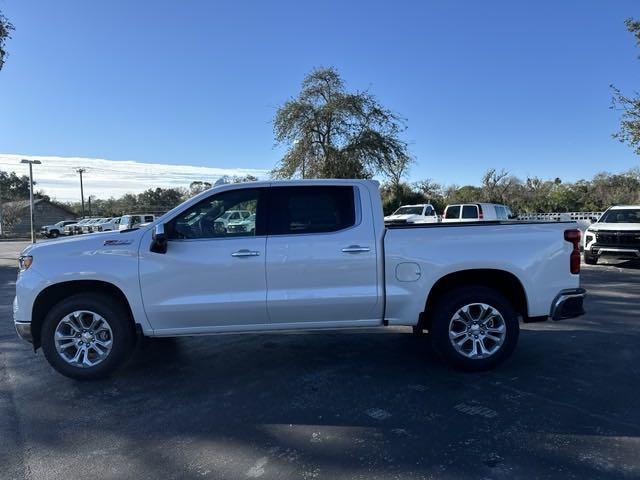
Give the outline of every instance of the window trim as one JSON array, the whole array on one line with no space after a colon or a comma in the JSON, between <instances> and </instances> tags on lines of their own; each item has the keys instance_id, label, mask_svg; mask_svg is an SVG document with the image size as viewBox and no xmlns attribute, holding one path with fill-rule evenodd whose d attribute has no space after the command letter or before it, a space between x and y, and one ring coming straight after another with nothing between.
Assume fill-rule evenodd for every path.
<instances>
[{"instance_id":1,"label":"window trim","mask_svg":"<svg viewBox=\"0 0 640 480\"><path fill-rule=\"evenodd\" d=\"M269 233L268 228L268 213L267 214L266 237L272 237L285 238L290 237L313 236L324 235L322 236L338 234L354 229L360 226L362 222L362 210L361 195L359 187L356 185L308 185L311 187L350 187L354 196L354 202L353 207L355 210L354 223L348 227L328 232L316 232L296 233L274 234ZM267 204L267 212L271 211L271 193L274 189L281 188L298 188L298 185L284 185L280 186L273 186L269 187L269 200Z\"/></svg>"}]
</instances>

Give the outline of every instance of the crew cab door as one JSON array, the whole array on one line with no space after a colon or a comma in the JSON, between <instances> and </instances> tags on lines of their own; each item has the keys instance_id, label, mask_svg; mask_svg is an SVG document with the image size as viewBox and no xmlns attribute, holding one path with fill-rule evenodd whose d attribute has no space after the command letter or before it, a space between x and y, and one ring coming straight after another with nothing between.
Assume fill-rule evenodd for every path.
<instances>
[{"instance_id":1,"label":"crew cab door","mask_svg":"<svg viewBox=\"0 0 640 480\"><path fill-rule=\"evenodd\" d=\"M268 323L266 304L265 256L266 238L262 224L264 188L243 188L224 191L210 196L182 212L165 224L165 233L168 239L167 253L153 253L142 241L140 257L140 281L144 307L152 327L157 331L167 333L196 333L200 332L260 328ZM240 208L256 213L256 226L242 231L228 232L222 222L217 221L226 211Z\"/></svg>"},{"instance_id":2,"label":"crew cab door","mask_svg":"<svg viewBox=\"0 0 640 480\"><path fill-rule=\"evenodd\" d=\"M340 326L380 325L382 316L382 301L378 298L377 255L373 219L370 211L364 216L362 205L370 205L369 193L352 185L308 185L304 186L274 186L270 187L267 247L267 306L271 323L290 328L302 328Z\"/></svg>"}]
</instances>

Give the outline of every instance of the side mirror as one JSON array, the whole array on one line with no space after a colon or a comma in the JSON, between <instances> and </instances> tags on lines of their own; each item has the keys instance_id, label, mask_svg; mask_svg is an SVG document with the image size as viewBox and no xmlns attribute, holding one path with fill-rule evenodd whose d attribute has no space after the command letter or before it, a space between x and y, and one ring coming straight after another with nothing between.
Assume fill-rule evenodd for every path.
<instances>
[{"instance_id":1,"label":"side mirror","mask_svg":"<svg viewBox=\"0 0 640 480\"><path fill-rule=\"evenodd\" d=\"M154 228L152 235L152 240L150 248L150 251L155 253L164 254L167 252L168 242L165 232L164 228L164 224L157 224Z\"/></svg>"}]
</instances>

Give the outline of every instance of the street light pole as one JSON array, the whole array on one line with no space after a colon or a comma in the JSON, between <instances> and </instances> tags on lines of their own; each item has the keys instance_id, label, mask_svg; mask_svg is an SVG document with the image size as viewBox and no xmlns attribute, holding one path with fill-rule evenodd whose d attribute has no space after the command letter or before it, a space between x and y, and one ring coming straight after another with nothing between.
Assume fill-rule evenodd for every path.
<instances>
[{"instance_id":1,"label":"street light pole","mask_svg":"<svg viewBox=\"0 0 640 480\"><path fill-rule=\"evenodd\" d=\"M38 165L42 163L38 160L32 160L22 159L21 162L23 164L29 164L30 194L30 216L31 238L31 242L36 243L34 227L34 209L33 186L33 172L32 167L35 163Z\"/></svg>"},{"instance_id":2,"label":"street light pole","mask_svg":"<svg viewBox=\"0 0 640 480\"><path fill-rule=\"evenodd\" d=\"M81 198L82 218L86 217L85 216L85 206L84 202L83 185L83 173L87 170L84 168L79 168L75 170L80 176L80 180Z\"/></svg>"}]
</instances>

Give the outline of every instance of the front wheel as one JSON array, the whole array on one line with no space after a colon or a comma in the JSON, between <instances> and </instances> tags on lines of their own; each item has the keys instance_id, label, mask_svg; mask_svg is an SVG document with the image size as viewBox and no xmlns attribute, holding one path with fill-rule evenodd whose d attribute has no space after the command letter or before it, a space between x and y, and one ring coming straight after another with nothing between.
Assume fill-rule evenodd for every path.
<instances>
[{"instance_id":1,"label":"front wheel","mask_svg":"<svg viewBox=\"0 0 640 480\"><path fill-rule=\"evenodd\" d=\"M135 331L126 308L113 298L103 294L77 294L61 301L50 310L43 323L41 334L41 342L45 357L54 369L65 376L80 380L87 380L101 378L110 374L123 364L132 350L135 340Z\"/></svg>"},{"instance_id":2,"label":"front wheel","mask_svg":"<svg viewBox=\"0 0 640 480\"><path fill-rule=\"evenodd\" d=\"M50 237L48 238L57 238L59 235L59 231L55 230L51 231L48 236Z\"/></svg>"},{"instance_id":3,"label":"front wheel","mask_svg":"<svg viewBox=\"0 0 640 480\"><path fill-rule=\"evenodd\" d=\"M448 363L457 368L468 371L479 371L491 369L508 358L516 346L519 334L519 324L517 315L511 303L497 290L481 286L458 287L444 295L437 304L433 313L431 335L434 350Z\"/></svg>"},{"instance_id":4,"label":"front wheel","mask_svg":"<svg viewBox=\"0 0 640 480\"><path fill-rule=\"evenodd\" d=\"M586 251L584 254L584 260L585 264L592 265L596 265L598 261L598 257L587 253Z\"/></svg>"}]
</instances>

